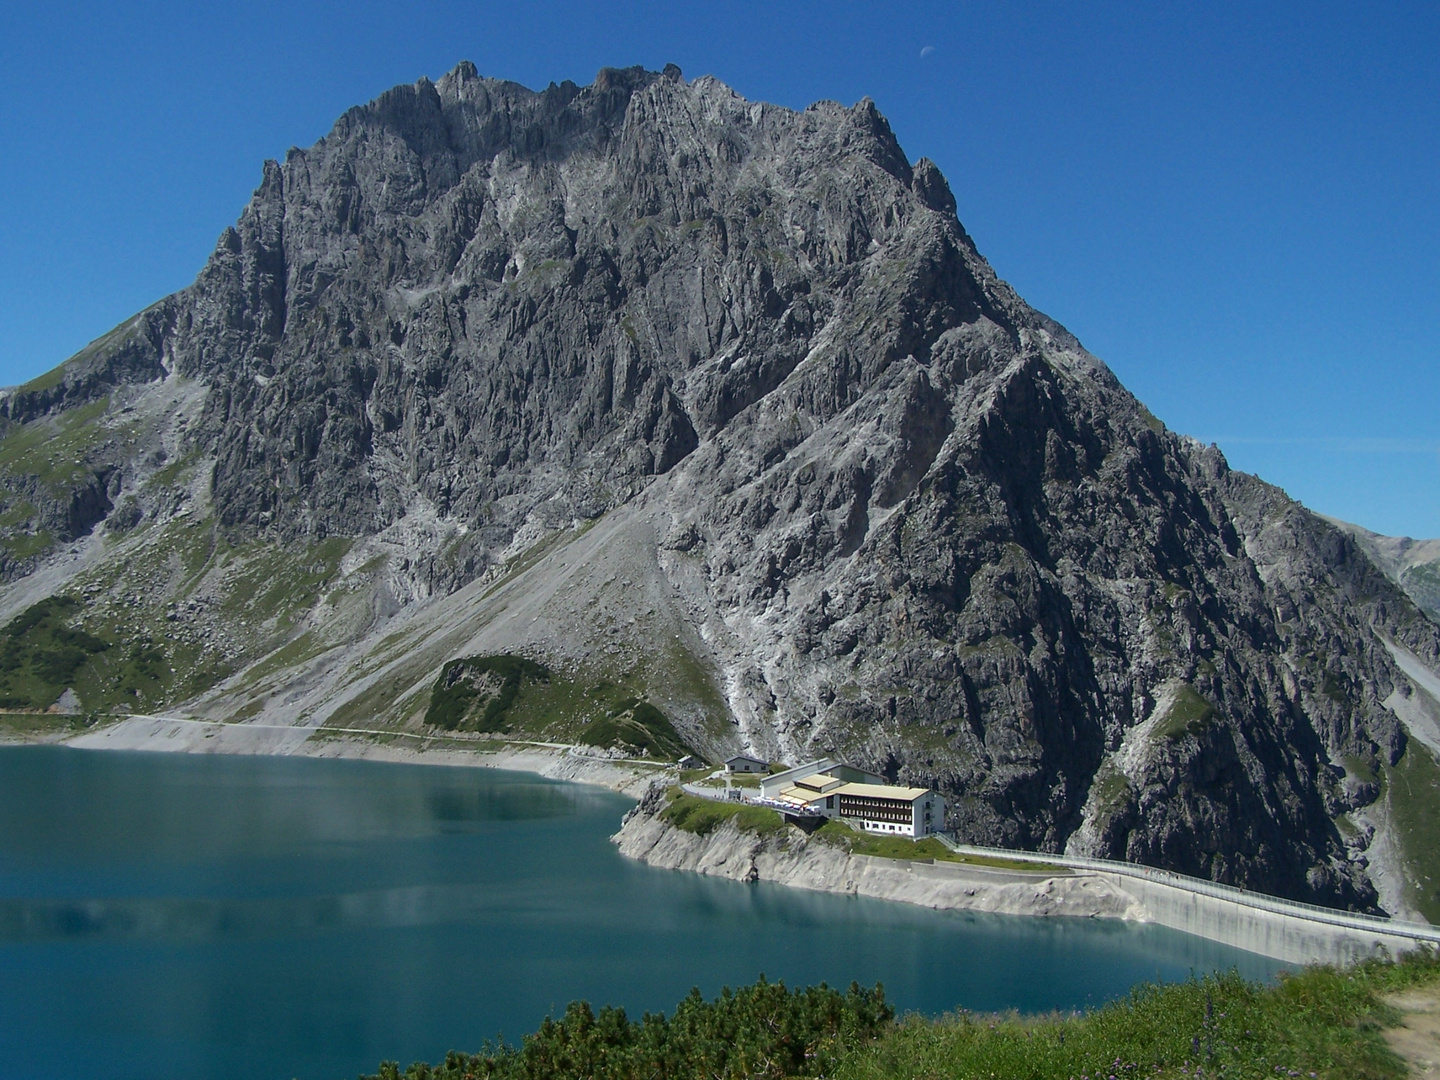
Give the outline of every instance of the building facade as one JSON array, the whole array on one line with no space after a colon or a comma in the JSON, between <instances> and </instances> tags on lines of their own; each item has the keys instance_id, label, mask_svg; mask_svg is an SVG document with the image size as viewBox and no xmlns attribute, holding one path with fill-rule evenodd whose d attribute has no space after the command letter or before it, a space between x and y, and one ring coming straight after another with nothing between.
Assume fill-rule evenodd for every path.
<instances>
[{"instance_id":1,"label":"building facade","mask_svg":"<svg viewBox=\"0 0 1440 1080\"><path fill-rule=\"evenodd\" d=\"M737 755L726 760L725 765L727 771L731 773L743 773L747 774L764 773L768 771L768 763L745 755Z\"/></svg>"},{"instance_id":2,"label":"building facade","mask_svg":"<svg viewBox=\"0 0 1440 1080\"><path fill-rule=\"evenodd\" d=\"M817 772L795 780L771 796L781 803L787 803L808 814L840 819L867 832L918 839L944 831L945 808L944 799L931 789L898 786L866 781L856 781L840 774L840 768L832 768L827 772Z\"/></svg>"}]
</instances>

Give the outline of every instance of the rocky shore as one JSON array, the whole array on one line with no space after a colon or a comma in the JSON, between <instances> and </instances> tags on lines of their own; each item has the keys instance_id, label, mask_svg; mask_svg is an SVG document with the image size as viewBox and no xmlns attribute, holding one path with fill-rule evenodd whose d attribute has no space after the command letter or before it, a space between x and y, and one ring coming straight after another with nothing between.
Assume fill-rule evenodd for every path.
<instances>
[{"instance_id":1,"label":"rocky shore","mask_svg":"<svg viewBox=\"0 0 1440 1080\"><path fill-rule=\"evenodd\" d=\"M367 738L362 734L347 736L300 725L233 724L172 717L134 717L60 741L79 749L226 754L252 754L359 759L433 765L492 768L529 772L548 778L603 787L639 799L655 782L658 767L574 752L573 748L558 744L532 744L478 741L468 747L457 741L419 740L410 745Z\"/></svg>"},{"instance_id":2,"label":"rocky shore","mask_svg":"<svg viewBox=\"0 0 1440 1080\"><path fill-rule=\"evenodd\" d=\"M1150 922L1148 911L1132 896L1097 875L1081 872L1019 871L971 864L900 860L850 854L793 826L777 833L762 834L741 830L732 818L704 835L688 832L660 818L665 792L657 785L625 816L620 830L612 838L622 855L660 868L682 870L748 882L766 881L801 888L911 903L937 909L955 909L1014 915L1098 917Z\"/></svg>"}]
</instances>

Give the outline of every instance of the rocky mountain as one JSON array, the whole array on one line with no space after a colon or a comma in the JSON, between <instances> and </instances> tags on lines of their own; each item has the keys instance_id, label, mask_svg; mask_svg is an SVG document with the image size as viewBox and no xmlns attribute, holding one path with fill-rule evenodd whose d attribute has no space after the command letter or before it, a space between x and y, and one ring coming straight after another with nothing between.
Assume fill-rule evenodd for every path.
<instances>
[{"instance_id":1,"label":"rocky mountain","mask_svg":"<svg viewBox=\"0 0 1440 1080\"><path fill-rule=\"evenodd\" d=\"M1415 604L1433 620L1440 622L1440 540L1418 540L1408 537L1391 537L1375 533L1356 525L1334 519L1328 519L1336 526L1352 536L1371 559L1398 585L1403 589Z\"/></svg>"},{"instance_id":2,"label":"rocky mountain","mask_svg":"<svg viewBox=\"0 0 1440 1080\"><path fill-rule=\"evenodd\" d=\"M65 687L89 710L120 708L296 726L427 732L426 715L497 732L796 759L824 753L945 792L965 840L1132 859L1318 903L1440 915L1428 877L1440 734L1440 631L1353 537L1154 418L1066 330L1024 303L975 250L938 168L906 157L874 103L818 103L801 112L747 101L714 79L628 69L536 92L460 67L348 111L319 143L265 164L261 185L190 287L162 300L41 379L5 393L0 449L5 688L12 701L40 704Z\"/></svg>"}]
</instances>

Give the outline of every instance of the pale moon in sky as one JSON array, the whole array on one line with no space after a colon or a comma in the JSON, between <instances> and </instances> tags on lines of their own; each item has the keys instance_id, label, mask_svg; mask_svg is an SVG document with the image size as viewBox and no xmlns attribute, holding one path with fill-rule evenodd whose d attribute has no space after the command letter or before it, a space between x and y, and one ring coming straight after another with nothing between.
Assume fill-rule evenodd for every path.
<instances>
[{"instance_id":1,"label":"pale moon in sky","mask_svg":"<svg viewBox=\"0 0 1440 1080\"><path fill-rule=\"evenodd\" d=\"M933 53L935 52L935 47L927 45L921 49L920 54L921 59L925 59Z\"/></svg>"}]
</instances>

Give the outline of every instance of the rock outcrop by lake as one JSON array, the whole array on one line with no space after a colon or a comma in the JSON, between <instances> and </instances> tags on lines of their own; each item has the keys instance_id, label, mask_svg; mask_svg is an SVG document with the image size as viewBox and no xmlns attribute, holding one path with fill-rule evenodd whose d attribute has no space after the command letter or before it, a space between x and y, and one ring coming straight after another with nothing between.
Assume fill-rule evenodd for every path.
<instances>
[{"instance_id":1,"label":"rock outcrop by lake","mask_svg":"<svg viewBox=\"0 0 1440 1080\"><path fill-rule=\"evenodd\" d=\"M770 834L744 830L733 817L703 835L676 827L658 816L665 797L663 787L653 787L626 819L612 840L624 856L664 869L682 870L744 882L767 882L799 888L911 903L938 909L969 910L1012 915L1095 917L1147 921L1146 909L1130 895L1098 876L1061 870L1051 874L963 864L893 859L851 854L792 825Z\"/></svg>"}]
</instances>

